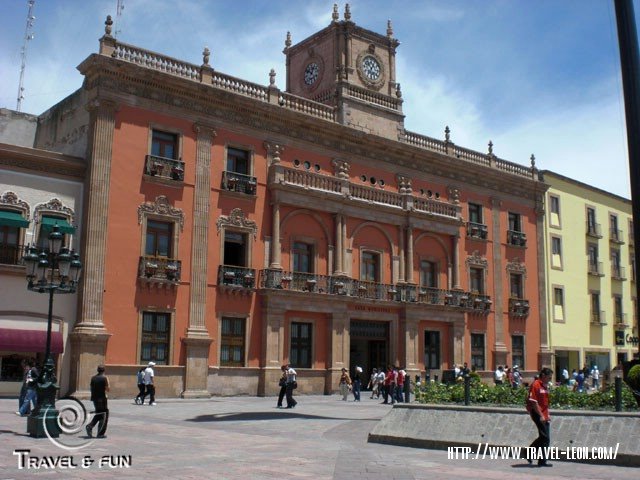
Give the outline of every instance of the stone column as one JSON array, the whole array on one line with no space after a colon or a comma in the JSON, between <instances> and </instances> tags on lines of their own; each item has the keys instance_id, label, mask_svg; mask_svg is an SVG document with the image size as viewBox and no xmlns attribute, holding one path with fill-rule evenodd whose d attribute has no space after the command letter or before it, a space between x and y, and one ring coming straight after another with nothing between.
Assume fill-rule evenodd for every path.
<instances>
[{"instance_id":1,"label":"stone column","mask_svg":"<svg viewBox=\"0 0 640 480\"><path fill-rule=\"evenodd\" d=\"M328 343L328 366L325 381L325 394L330 394L336 390L341 373L342 368L349 368L350 343L349 322L349 315L347 310L345 304L338 304L334 307L332 315L329 321L330 325Z\"/></svg>"},{"instance_id":2,"label":"stone column","mask_svg":"<svg viewBox=\"0 0 640 480\"><path fill-rule=\"evenodd\" d=\"M406 265L405 276L407 283L414 283L414 279L413 277L414 273L413 256L413 234L412 227L408 225L407 230L407 237L406 260Z\"/></svg>"},{"instance_id":3,"label":"stone column","mask_svg":"<svg viewBox=\"0 0 640 480\"><path fill-rule=\"evenodd\" d=\"M343 214L335 214L335 225L336 243L335 262L334 275L341 275L343 272L343 241L342 235L343 231L342 227L343 221Z\"/></svg>"},{"instance_id":4,"label":"stone column","mask_svg":"<svg viewBox=\"0 0 640 480\"><path fill-rule=\"evenodd\" d=\"M271 254L271 259L270 268L275 269L282 269L281 262L281 252L280 229L280 206L279 202L274 202L272 205L272 231Z\"/></svg>"},{"instance_id":5,"label":"stone column","mask_svg":"<svg viewBox=\"0 0 640 480\"><path fill-rule=\"evenodd\" d=\"M347 257L346 252L348 243L347 240L347 229L346 220L344 216L342 217L341 234L342 249L341 254L342 258L341 269L344 275L347 275L350 270L349 266L347 264Z\"/></svg>"},{"instance_id":6,"label":"stone column","mask_svg":"<svg viewBox=\"0 0 640 480\"><path fill-rule=\"evenodd\" d=\"M464 344L465 326L464 317L455 320L453 324L453 362L461 366L464 362L465 353L464 348Z\"/></svg>"},{"instance_id":7,"label":"stone column","mask_svg":"<svg viewBox=\"0 0 640 480\"><path fill-rule=\"evenodd\" d=\"M539 304L538 308L539 314L540 342L540 351L538 357L538 365L539 369L546 367L552 367L553 353L550 347L549 336L548 319L547 302L545 293L546 289L545 247L544 214L543 194L536 195L536 204L535 208L536 216L537 241L536 245L537 251L538 273L538 298Z\"/></svg>"},{"instance_id":8,"label":"stone column","mask_svg":"<svg viewBox=\"0 0 640 480\"><path fill-rule=\"evenodd\" d=\"M284 330L285 318L285 309L279 306L267 305L265 311L264 319L265 325L263 329L262 348L264 355L260 376L258 394L264 396L275 395L279 392L278 381L281 374L280 367L283 361L285 344Z\"/></svg>"},{"instance_id":9,"label":"stone column","mask_svg":"<svg viewBox=\"0 0 640 480\"><path fill-rule=\"evenodd\" d=\"M407 310L404 326L404 331L405 355L401 366L405 366L405 371L410 375L414 376L419 374L419 364L420 360L419 343L419 317L411 314Z\"/></svg>"},{"instance_id":10,"label":"stone column","mask_svg":"<svg viewBox=\"0 0 640 480\"><path fill-rule=\"evenodd\" d=\"M491 366L487 365L488 370L494 369L499 365L506 365L507 353L504 337L503 282L504 273L503 268L502 243L500 239L504 238L504 232L501 230L500 217L502 201L494 196L491 200L492 210L493 230L492 234L493 242L492 246L494 269L494 330L495 334L494 349L494 365Z\"/></svg>"},{"instance_id":11,"label":"stone column","mask_svg":"<svg viewBox=\"0 0 640 480\"><path fill-rule=\"evenodd\" d=\"M459 239L458 235L454 235L452 239L453 239L452 265L452 275L453 289L461 289L460 284L459 277L460 279L459 270Z\"/></svg>"},{"instance_id":12,"label":"stone column","mask_svg":"<svg viewBox=\"0 0 640 480\"><path fill-rule=\"evenodd\" d=\"M185 345L186 355L185 384L182 398L201 398L210 396L207 386L208 372L208 359L211 341L206 326L206 306L208 251L209 211L211 184L211 177L210 170L212 141L216 134L215 129L209 126L197 124L193 126L196 135L195 189L194 196L193 227L191 253L191 279L189 324L186 337L182 339Z\"/></svg>"},{"instance_id":13,"label":"stone column","mask_svg":"<svg viewBox=\"0 0 640 480\"><path fill-rule=\"evenodd\" d=\"M117 106L114 102L95 98L87 107L90 114L90 131L87 154L88 164L88 171L85 183L84 228L82 234L83 276L80 286L78 322L71 333L71 367L70 390L75 397L88 398L89 379L94 375L96 364L104 363L107 343L110 335L104 327L103 314L103 304L105 287L104 268L106 260L106 243L113 136Z\"/></svg>"}]
</instances>

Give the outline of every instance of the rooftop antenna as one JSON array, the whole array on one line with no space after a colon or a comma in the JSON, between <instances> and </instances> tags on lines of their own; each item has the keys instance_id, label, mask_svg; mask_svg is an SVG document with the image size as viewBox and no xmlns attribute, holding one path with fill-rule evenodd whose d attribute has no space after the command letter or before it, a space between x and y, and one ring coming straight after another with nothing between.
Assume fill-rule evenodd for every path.
<instances>
[{"instance_id":1,"label":"rooftop antenna","mask_svg":"<svg viewBox=\"0 0 640 480\"><path fill-rule=\"evenodd\" d=\"M28 10L25 33L23 45L21 51L21 66L16 110L20 113L22 105L22 101L24 98L24 77L26 66L26 59L28 42L34 38L33 28L34 22L36 18L33 14L35 0L28 0Z\"/></svg>"},{"instance_id":2,"label":"rooftop antenna","mask_svg":"<svg viewBox=\"0 0 640 480\"><path fill-rule=\"evenodd\" d=\"M122 16L122 12L124 8L124 0L117 0L116 16L114 28L114 37L117 37L120 32L121 34L121 29L117 28L119 27Z\"/></svg>"}]
</instances>

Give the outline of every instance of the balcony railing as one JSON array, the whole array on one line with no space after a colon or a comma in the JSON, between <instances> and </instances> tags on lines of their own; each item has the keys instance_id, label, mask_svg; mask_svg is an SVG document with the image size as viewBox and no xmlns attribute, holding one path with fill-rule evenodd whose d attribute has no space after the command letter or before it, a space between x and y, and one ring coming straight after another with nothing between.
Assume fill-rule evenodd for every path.
<instances>
[{"instance_id":1,"label":"balcony railing","mask_svg":"<svg viewBox=\"0 0 640 480\"><path fill-rule=\"evenodd\" d=\"M459 290L450 290L403 284L394 285L375 282L362 281L343 276L333 276L319 275L311 273L291 272L273 269L265 269L260 271L259 288L268 289L284 290L331 295L340 295L373 300L380 300L396 302L409 302L458 308L473 312L486 314L490 311L492 303L488 295L466 292Z\"/></svg>"},{"instance_id":2,"label":"balcony railing","mask_svg":"<svg viewBox=\"0 0 640 480\"><path fill-rule=\"evenodd\" d=\"M530 307L529 306L529 301L524 299L518 298L513 298L513 297L509 299L509 313L513 316L517 318L524 318L528 316Z\"/></svg>"},{"instance_id":3,"label":"balcony railing","mask_svg":"<svg viewBox=\"0 0 640 480\"><path fill-rule=\"evenodd\" d=\"M627 314L625 313L617 312L615 313L614 314L614 322L616 326L627 326Z\"/></svg>"},{"instance_id":4,"label":"balcony railing","mask_svg":"<svg viewBox=\"0 0 640 480\"><path fill-rule=\"evenodd\" d=\"M601 225L598 223L594 223L587 221L586 224L586 235L595 238L602 238L602 234Z\"/></svg>"},{"instance_id":5,"label":"balcony railing","mask_svg":"<svg viewBox=\"0 0 640 480\"><path fill-rule=\"evenodd\" d=\"M610 241L614 243L620 244L624 244L626 242L624 242L622 230L613 228L611 229L610 230Z\"/></svg>"},{"instance_id":6,"label":"balcony railing","mask_svg":"<svg viewBox=\"0 0 640 480\"><path fill-rule=\"evenodd\" d=\"M255 196L257 183L256 177L228 171L224 171L223 174L221 187L223 190L237 192Z\"/></svg>"},{"instance_id":7,"label":"balcony railing","mask_svg":"<svg viewBox=\"0 0 640 480\"><path fill-rule=\"evenodd\" d=\"M145 282L154 283L160 283L179 284L181 276L181 261L176 259L156 256L141 256L139 260L138 277Z\"/></svg>"},{"instance_id":8,"label":"balcony railing","mask_svg":"<svg viewBox=\"0 0 640 480\"><path fill-rule=\"evenodd\" d=\"M243 267L223 265L220 265L218 272L218 285L220 285L251 289L255 288L255 277L256 273L255 269Z\"/></svg>"},{"instance_id":9,"label":"balcony railing","mask_svg":"<svg viewBox=\"0 0 640 480\"><path fill-rule=\"evenodd\" d=\"M592 325L593 324L599 325L603 325L606 324L606 315L605 317L606 312L604 311L595 310L591 310L590 315Z\"/></svg>"},{"instance_id":10,"label":"balcony railing","mask_svg":"<svg viewBox=\"0 0 640 480\"><path fill-rule=\"evenodd\" d=\"M602 262L595 262L589 261L588 264L588 273L589 275L598 276L604 276L603 266Z\"/></svg>"},{"instance_id":11,"label":"balcony railing","mask_svg":"<svg viewBox=\"0 0 640 480\"><path fill-rule=\"evenodd\" d=\"M612 265L611 268L611 273L612 279L617 280L626 280L626 275L625 268L621 266L616 265Z\"/></svg>"},{"instance_id":12,"label":"balcony railing","mask_svg":"<svg viewBox=\"0 0 640 480\"><path fill-rule=\"evenodd\" d=\"M507 233L507 244L514 246L526 247L526 234L520 231L508 230Z\"/></svg>"},{"instance_id":13,"label":"balcony railing","mask_svg":"<svg viewBox=\"0 0 640 480\"><path fill-rule=\"evenodd\" d=\"M22 258L26 252L26 246L13 244L0 243L0 264L7 265L22 265L23 263Z\"/></svg>"},{"instance_id":14,"label":"balcony railing","mask_svg":"<svg viewBox=\"0 0 640 480\"><path fill-rule=\"evenodd\" d=\"M488 230L487 225L481 223L471 222L467 222L467 237L474 238L486 240L488 237Z\"/></svg>"},{"instance_id":15,"label":"balcony railing","mask_svg":"<svg viewBox=\"0 0 640 480\"><path fill-rule=\"evenodd\" d=\"M182 182L184 179L184 174L185 162L178 160L152 155L147 155L145 162L145 174L156 178Z\"/></svg>"}]
</instances>

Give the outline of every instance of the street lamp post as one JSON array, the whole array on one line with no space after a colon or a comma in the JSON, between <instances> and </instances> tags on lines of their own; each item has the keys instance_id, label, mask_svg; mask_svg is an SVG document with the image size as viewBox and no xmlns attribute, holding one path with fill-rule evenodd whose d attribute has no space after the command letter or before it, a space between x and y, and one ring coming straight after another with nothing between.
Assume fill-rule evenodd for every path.
<instances>
[{"instance_id":1,"label":"street lamp post","mask_svg":"<svg viewBox=\"0 0 640 480\"><path fill-rule=\"evenodd\" d=\"M58 413L55 407L55 398L59 387L56 383L55 367L51 353L51 344L54 294L67 294L76 292L82 266L77 253L62 247L64 238L57 223L49 234L48 250L42 250L39 254L35 247L29 247L28 252L23 258L26 266L28 284L27 289L36 293L49 293L47 335L45 358L45 362L37 381L37 405L28 418L27 425L27 431L30 436L39 438L47 435L57 437L60 431L57 421Z\"/></svg>"}]
</instances>

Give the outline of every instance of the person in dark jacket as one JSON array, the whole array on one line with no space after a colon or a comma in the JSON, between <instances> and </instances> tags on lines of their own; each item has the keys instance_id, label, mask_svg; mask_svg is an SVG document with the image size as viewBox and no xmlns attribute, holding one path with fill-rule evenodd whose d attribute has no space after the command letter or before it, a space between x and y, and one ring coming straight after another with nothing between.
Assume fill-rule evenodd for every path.
<instances>
[{"instance_id":1,"label":"person in dark jacket","mask_svg":"<svg viewBox=\"0 0 640 480\"><path fill-rule=\"evenodd\" d=\"M90 383L91 395L91 400L94 404L95 414L91 422L86 427L87 436L92 437L92 430L98 423L99 425L97 438L104 438L107 428L109 413L107 401L107 393L109 390L109 382L108 377L104 374L105 370L104 364L97 367L97 375L93 376Z\"/></svg>"}]
</instances>

